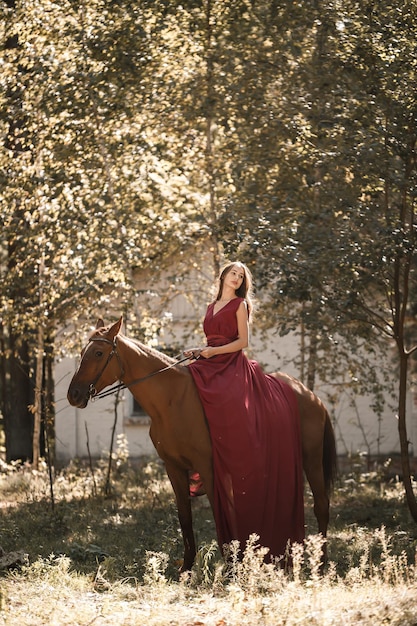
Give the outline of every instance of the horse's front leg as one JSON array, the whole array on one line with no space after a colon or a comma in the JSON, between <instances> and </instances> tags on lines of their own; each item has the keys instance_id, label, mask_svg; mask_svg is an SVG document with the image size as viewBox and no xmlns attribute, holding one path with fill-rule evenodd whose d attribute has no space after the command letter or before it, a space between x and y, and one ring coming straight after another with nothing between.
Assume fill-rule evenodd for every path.
<instances>
[{"instance_id":1,"label":"horse's front leg","mask_svg":"<svg viewBox=\"0 0 417 626\"><path fill-rule=\"evenodd\" d=\"M192 515L191 502L189 490L189 475L187 470L182 469L175 465L170 463L165 463L167 473L172 485L176 498L178 514L184 545L184 555L183 564L181 568L181 572L191 570L196 554L196 548L192 522Z\"/></svg>"}]
</instances>

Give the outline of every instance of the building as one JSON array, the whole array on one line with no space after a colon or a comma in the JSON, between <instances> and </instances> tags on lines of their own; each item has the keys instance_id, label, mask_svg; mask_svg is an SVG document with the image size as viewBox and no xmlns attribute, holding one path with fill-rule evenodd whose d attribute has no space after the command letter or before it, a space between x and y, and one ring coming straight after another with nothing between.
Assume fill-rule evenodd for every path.
<instances>
[{"instance_id":1,"label":"building","mask_svg":"<svg viewBox=\"0 0 417 626\"><path fill-rule=\"evenodd\" d=\"M123 434L127 441L130 459L145 455L156 454L148 434L149 418L138 405L129 391L124 391L118 402L116 411L114 396L89 403L86 409L78 409L69 405L66 399L68 386L77 366L78 359L67 358L55 364L56 392L56 458L59 463L64 463L74 458L99 457L108 453L114 424L116 437ZM372 399L368 397L350 397L349 387L338 393L336 402L330 401L331 392L318 384L315 390L327 406L334 424L337 442L338 454L351 459L361 459L371 467L370 460L376 457L382 460L399 455L400 450L395 408L387 401L383 414L378 417L372 409ZM205 308L204 304L198 311L184 296L174 295L168 305L164 328L159 337L166 345L172 346L179 354L183 348L202 345L203 335L190 326L194 320L203 319ZM291 362L299 349L298 339L291 335L284 337L272 334L267 348L255 329L251 342L250 356L259 361L266 371L283 371L298 377L298 373L292 369ZM408 434L410 442L410 454L414 455L417 449L417 394L408 394L407 414L408 418ZM141 289L141 311L152 306L152 294L149 290ZM139 308L131 315L134 325L140 314ZM107 324L117 318L119 312L104 320ZM87 340L86 335L83 339L84 346Z\"/></svg>"}]
</instances>

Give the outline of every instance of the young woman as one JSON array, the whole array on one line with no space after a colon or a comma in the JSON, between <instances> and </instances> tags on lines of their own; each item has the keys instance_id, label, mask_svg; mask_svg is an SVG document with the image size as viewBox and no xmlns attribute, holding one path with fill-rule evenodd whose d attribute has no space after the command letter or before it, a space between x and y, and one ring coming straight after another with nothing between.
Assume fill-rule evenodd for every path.
<instances>
[{"instance_id":1,"label":"young woman","mask_svg":"<svg viewBox=\"0 0 417 626\"><path fill-rule=\"evenodd\" d=\"M216 299L208 307L204 322L207 346L185 351L185 355L197 359L188 365L199 392L209 426L213 449L214 481L214 514L220 547L237 539L243 551L250 535L256 533L260 538L259 544L269 548L270 557L279 557L285 554L288 542L303 542L304 536L303 476L301 454L300 427L297 403L293 391L284 383L264 373L258 363L247 358L243 351L248 346L250 321L252 310L252 281L250 271L243 263L233 262L225 266L219 276L219 287Z\"/></svg>"}]
</instances>

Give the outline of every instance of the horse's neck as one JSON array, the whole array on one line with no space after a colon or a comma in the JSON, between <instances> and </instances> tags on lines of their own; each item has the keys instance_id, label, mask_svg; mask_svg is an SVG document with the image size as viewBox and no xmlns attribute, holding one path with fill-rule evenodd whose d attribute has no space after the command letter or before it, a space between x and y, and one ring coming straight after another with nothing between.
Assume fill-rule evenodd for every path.
<instances>
[{"instance_id":1,"label":"horse's neck","mask_svg":"<svg viewBox=\"0 0 417 626\"><path fill-rule=\"evenodd\" d=\"M120 337L118 342L119 348L119 354L123 371L123 382L130 390L132 394L152 419L153 429L158 428L164 421L165 412L160 407L166 404L166 397L173 391L164 386L161 392L155 391L155 384L149 386L148 382L158 380L158 374L175 361L160 353L145 346L139 342L125 337Z\"/></svg>"},{"instance_id":2,"label":"horse's neck","mask_svg":"<svg viewBox=\"0 0 417 626\"><path fill-rule=\"evenodd\" d=\"M124 364L124 371L134 377L148 374L158 368L162 368L169 364L169 360L164 358L164 355L155 350L149 348L140 342L129 338L123 335L119 335L119 340L122 348L119 352Z\"/></svg>"}]
</instances>

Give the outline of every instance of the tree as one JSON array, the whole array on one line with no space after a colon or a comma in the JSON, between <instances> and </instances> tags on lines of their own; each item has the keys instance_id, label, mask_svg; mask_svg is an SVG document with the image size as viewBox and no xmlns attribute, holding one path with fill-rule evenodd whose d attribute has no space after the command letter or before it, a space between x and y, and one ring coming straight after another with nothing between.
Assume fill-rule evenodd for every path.
<instances>
[{"instance_id":1,"label":"tree","mask_svg":"<svg viewBox=\"0 0 417 626\"><path fill-rule=\"evenodd\" d=\"M1 243L2 391L9 450L18 422L9 398L18 396L29 442L32 428L28 405L35 405L33 387L39 390L42 344L43 391L56 349L63 349L67 320L84 327L112 301L128 309L136 295L131 279L132 270L168 271L172 287L168 299L181 288L182 275L196 270L207 284L224 255L242 255L254 271L257 285L270 297L257 319L281 332L301 328L300 373L309 386L341 378L343 371L349 371L348 385L359 391L374 389L378 404L384 380L371 364L373 355L388 347L381 330L388 320L391 335L407 356L412 349L403 330L411 318L405 287L414 281L415 99L413 88L415 41L413 5L375 7L373 3L313 1L308 12L301 3L200 0L145 0L141 3L68 0L58 6L49 0L10 0L2 4L4 61L1 83L3 144L0 153L2 239ZM147 326L157 333L163 323L157 318ZM200 281L194 292L201 299ZM363 349L374 352L365 360Z\"/></svg>"},{"instance_id":2,"label":"tree","mask_svg":"<svg viewBox=\"0 0 417 626\"><path fill-rule=\"evenodd\" d=\"M416 226L415 222L416 142L416 103L413 82L416 70L415 8L413 4L375 6L373 2L326 3L317 1L306 19L313 20L299 40L298 60L287 45L289 61L286 83L276 80L275 93L281 96L284 125L294 132L285 152L284 164L275 164L275 207L254 213L251 220L246 213L239 216L239 223L248 225L246 241L238 247L256 261L257 271L263 283L273 287L268 314L275 310L281 331L299 326L309 329L311 354L316 359L322 348L327 362L347 355L338 348L342 342L347 344L349 367L353 366L352 354L365 355L361 345L369 352L387 348L387 336L397 350L399 372L398 411L405 491L411 513L417 520L417 511L410 476L405 409L408 361L415 348L416 335L411 332L410 294L415 292ZM255 186L254 205L265 207L264 199ZM231 232L225 246L236 247L236 239ZM232 209L228 220L234 224L237 211ZM374 386L375 377L368 374L365 379ZM325 378L325 368L319 368L320 377Z\"/></svg>"},{"instance_id":3,"label":"tree","mask_svg":"<svg viewBox=\"0 0 417 626\"><path fill-rule=\"evenodd\" d=\"M381 334L389 337L396 346L399 367L398 382L398 424L401 449L403 479L407 501L413 519L417 522L417 504L411 481L406 416L406 397L410 356L417 350L417 334L411 308L411 294L416 292L417 248L416 232L415 193L417 174L416 148L417 132L417 102L413 86L416 69L416 6L406 1L399 10L398 6L377 7L367 2L361 12L354 2L350 20L346 24L345 44L350 53L347 57L347 64L358 85L366 92L373 111L373 120L363 108L357 110L351 132L355 140L353 144L363 155L368 166L362 170L353 167L354 176L360 183L362 194L357 203L356 228L349 237L350 249L355 245L355 263L351 258L350 267L355 268L355 280L350 291L352 302L352 317L370 325ZM373 246L363 235L364 227L373 234ZM410 324L414 324L414 332L407 332ZM356 43L352 50L352 38ZM357 236L360 227L362 237Z\"/></svg>"},{"instance_id":4,"label":"tree","mask_svg":"<svg viewBox=\"0 0 417 626\"><path fill-rule=\"evenodd\" d=\"M2 250L3 254L1 303L3 355L2 393L8 458L30 458L32 449L30 405L39 413L39 395L34 403L34 384L38 395L41 365L55 356L56 332L70 321L83 323L112 296L121 306L133 296L130 286L131 268L164 255L169 240L166 235L176 217L171 209L157 216L151 187L145 177L154 169L152 152L141 133L143 121L140 100L150 43L142 26L147 16L128 3L113 4L109 9L104 2L68 2L62 7L45 0L32 3L14 2L1 6L6 25L2 82L3 101L8 105L2 123L7 132L0 156L2 187ZM25 432L16 414L17 403L9 400L19 397L26 426ZM124 51L134 48L134 54L126 56ZM14 344L21 346L19 356ZM20 447L12 446L15 438Z\"/></svg>"}]
</instances>

